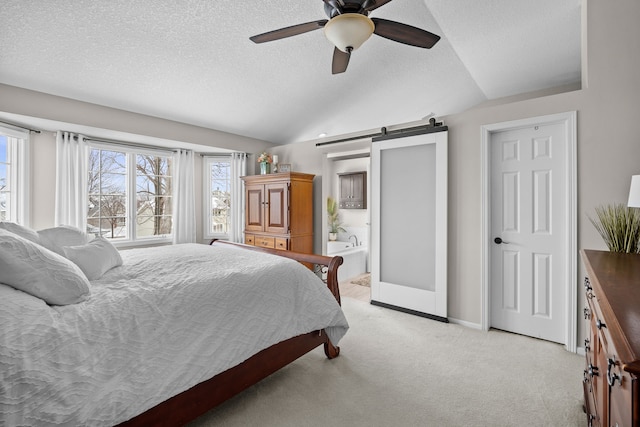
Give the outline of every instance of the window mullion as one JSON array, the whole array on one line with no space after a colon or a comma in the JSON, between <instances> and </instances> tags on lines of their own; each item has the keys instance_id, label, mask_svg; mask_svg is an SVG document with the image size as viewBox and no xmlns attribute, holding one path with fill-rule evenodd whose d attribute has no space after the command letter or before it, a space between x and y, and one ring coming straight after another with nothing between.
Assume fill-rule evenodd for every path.
<instances>
[{"instance_id":1,"label":"window mullion","mask_svg":"<svg viewBox=\"0 0 640 427\"><path fill-rule=\"evenodd\" d=\"M137 202L136 183L136 154L128 151L127 156L127 198L127 215L126 213L128 224L129 240L135 241L137 236L136 229L136 213L137 211L136 206Z\"/></svg>"},{"instance_id":2,"label":"window mullion","mask_svg":"<svg viewBox=\"0 0 640 427\"><path fill-rule=\"evenodd\" d=\"M211 168L213 163L213 159L206 159L205 168L203 168L204 184L205 191L204 196L204 201L205 209L203 217L204 221L203 228L205 236L211 236L211 226L212 220L211 216L212 208L211 200L212 188L212 173Z\"/></svg>"}]
</instances>

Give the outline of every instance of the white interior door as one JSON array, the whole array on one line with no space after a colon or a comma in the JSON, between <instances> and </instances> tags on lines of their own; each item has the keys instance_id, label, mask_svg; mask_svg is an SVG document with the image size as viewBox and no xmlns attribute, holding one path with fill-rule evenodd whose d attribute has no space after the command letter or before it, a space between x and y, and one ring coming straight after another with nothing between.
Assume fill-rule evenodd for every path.
<instances>
[{"instance_id":1,"label":"white interior door","mask_svg":"<svg viewBox=\"0 0 640 427\"><path fill-rule=\"evenodd\" d=\"M373 304L389 306L444 319L447 314L447 131L438 132L372 142L371 205L371 297Z\"/></svg>"},{"instance_id":2,"label":"white interior door","mask_svg":"<svg viewBox=\"0 0 640 427\"><path fill-rule=\"evenodd\" d=\"M565 343L566 275L566 234L563 228L567 217L565 194L567 174L565 173L567 134L564 123L554 123L492 133L490 138L491 244L490 286L491 310L490 326L496 328L561 343Z\"/></svg>"}]
</instances>

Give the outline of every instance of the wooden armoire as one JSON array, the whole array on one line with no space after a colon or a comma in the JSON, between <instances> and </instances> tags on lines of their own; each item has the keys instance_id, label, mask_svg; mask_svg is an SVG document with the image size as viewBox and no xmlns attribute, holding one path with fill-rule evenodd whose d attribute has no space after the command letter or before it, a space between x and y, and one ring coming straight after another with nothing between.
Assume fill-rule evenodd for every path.
<instances>
[{"instance_id":1,"label":"wooden armoire","mask_svg":"<svg viewBox=\"0 0 640 427\"><path fill-rule=\"evenodd\" d=\"M244 235L246 244L264 247L303 253L313 253L313 181L314 175L296 172L279 173L241 177L245 184L245 226Z\"/></svg>"}]
</instances>

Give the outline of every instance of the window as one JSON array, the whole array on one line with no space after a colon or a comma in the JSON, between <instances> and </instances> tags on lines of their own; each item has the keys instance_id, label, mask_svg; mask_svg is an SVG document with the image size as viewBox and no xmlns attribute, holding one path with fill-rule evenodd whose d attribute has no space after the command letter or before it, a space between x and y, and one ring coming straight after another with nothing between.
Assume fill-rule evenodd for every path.
<instances>
[{"instance_id":1,"label":"window","mask_svg":"<svg viewBox=\"0 0 640 427\"><path fill-rule=\"evenodd\" d=\"M172 234L172 169L173 153L139 150L119 147L91 146L90 150L88 170L88 200L87 223L88 231L106 238L112 239L116 242L169 241Z\"/></svg>"},{"instance_id":2,"label":"window","mask_svg":"<svg viewBox=\"0 0 640 427\"><path fill-rule=\"evenodd\" d=\"M27 180L28 174L28 165L27 158L29 134L26 132L0 127L0 221L7 221L19 223L28 227L28 184Z\"/></svg>"},{"instance_id":3,"label":"window","mask_svg":"<svg viewBox=\"0 0 640 427\"><path fill-rule=\"evenodd\" d=\"M232 205L231 186L231 161L230 157L206 157L204 160L204 168L203 172L205 197L204 196L205 222L205 228L204 233L206 238L229 238L230 231L232 224L231 203Z\"/></svg>"}]
</instances>

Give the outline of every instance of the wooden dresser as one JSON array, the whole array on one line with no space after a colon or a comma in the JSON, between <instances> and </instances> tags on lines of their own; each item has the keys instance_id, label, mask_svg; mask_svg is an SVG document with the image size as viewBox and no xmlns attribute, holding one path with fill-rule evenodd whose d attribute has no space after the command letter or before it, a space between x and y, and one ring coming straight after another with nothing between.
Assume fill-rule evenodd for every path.
<instances>
[{"instance_id":1,"label":"wooden dresser","mask_svg":"<svg viewBox=\"0 0 640 427\"><path fill-rule=\"evenodd\" d=\"M626 254L589 250L582 250L581 254L588 274L584 282L586 303L584 309L584 318L589 320L587 335L585 342L586 364L583 383L585 399L585 409L589 426L640 426L640 397L638 381L640 374L640 254Z\"/></svg>"},{"instance_id":2,"label":"wooden dresser","mask_svg":"<svg viewBox=\"0 0 640 427\"><path fill-rule=\"evenodd\" d=\"M314 175L295 172L286 172L242 177L245 184L245 243L257 246L304 253L313 253L313 181Z\"/></svg>"}]
</instances>

